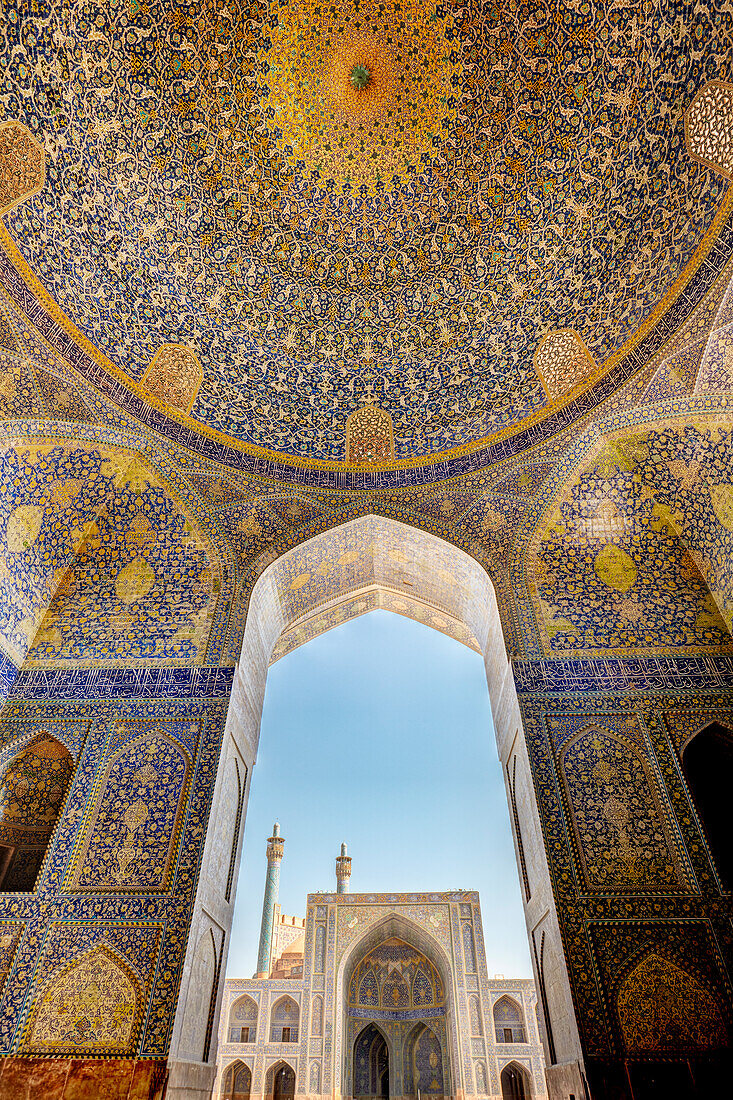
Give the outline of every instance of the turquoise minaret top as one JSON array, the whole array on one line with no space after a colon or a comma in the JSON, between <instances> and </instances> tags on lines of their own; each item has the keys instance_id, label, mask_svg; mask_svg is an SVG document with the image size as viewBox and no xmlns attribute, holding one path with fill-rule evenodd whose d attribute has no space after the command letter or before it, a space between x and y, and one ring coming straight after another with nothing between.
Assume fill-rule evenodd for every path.
<instances>
[{"instance_id":1,"label":"turquoise minaret top","mask_svg":"<svg viewBox=\"0 0 733 1100\"><path fill-rule=\"evenodd\" d=\"M256 978L269 977L272 943L274 908L278 900L280 865L284 850L284 838L280 837L280 824L276 822L273 827L273 834L267 841L267 857L268 865L263 905Z\"/></svg>"},{"instance_id":2,"label":"turquoise minaret top","mask_svg":"<svg viewBox=\"0 0 733 1100\"><path fill-rule=\"evenodd\" d=\"M351 858L347 854L347 846L342 842L340 855L336 859L337 894L344 894L348 893L349 880L351 873Z\"/></svg>"}]
</instances>

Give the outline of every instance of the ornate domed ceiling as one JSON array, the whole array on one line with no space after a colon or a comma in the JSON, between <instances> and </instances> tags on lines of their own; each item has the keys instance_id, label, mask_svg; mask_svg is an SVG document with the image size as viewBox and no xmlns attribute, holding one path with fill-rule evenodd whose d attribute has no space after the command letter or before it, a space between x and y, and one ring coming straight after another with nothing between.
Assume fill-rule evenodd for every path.
<instances>
[{"instance_id":1,"label":"ornate domed ceiling","mask_svg":"<svg viewBox=\"0 0 733 1100\"><path fill-rule=\"evenodd\" d=\"M392 416L395 459L416 459L468 447L542 417L568 387L543 381L538 349L552 332L569 330L585 368L566 377L572 395L590 385L630 350L690 278L727 214L727 179L689 155L683 116L701 86L726 74L727 52L715 3L681 3L506 2L425 3L417 0L306 0L285 4L238 0L190 4L135 0L60 4L37 0L32 12L8 8L3 43L8 63L2 98L4 117L23 122L47 151L45 186L5 214L6 246L27 281L45 293L91 344L105 369L162 395L150 382L175 355L195 377L190 402L173 388L166 401L201 425L247 444L306 460L344 461L346 417L361 406L374 404Z\"/></svg>"}]
</instances>

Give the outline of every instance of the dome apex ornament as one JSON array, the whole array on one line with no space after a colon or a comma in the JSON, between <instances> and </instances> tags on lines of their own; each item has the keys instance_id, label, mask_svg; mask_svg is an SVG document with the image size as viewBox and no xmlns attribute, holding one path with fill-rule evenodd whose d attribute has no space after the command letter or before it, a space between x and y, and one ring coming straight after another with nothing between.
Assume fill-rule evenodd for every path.
<instances>
[{"instance_id":1,"label":"dome apex ornament","mask_svg":"<svg viewBox=\"0 0 733 1100\"><path fill-rule=\"evenodd\" d=\"M371 74L368 68L362 64L356 64L352 69L350 75L350 80L353 87L358 90L363 90L368 86L371 80Z\"/></svg>"}]
</instances>

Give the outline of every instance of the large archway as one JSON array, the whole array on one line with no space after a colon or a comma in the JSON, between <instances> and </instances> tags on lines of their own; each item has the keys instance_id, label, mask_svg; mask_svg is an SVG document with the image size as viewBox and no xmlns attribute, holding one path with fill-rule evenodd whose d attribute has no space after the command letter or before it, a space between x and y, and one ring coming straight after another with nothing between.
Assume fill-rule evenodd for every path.
<instances>
[{"instance_id":1,"label":"large archway","mask_svg":"<svg viewBox=\"0 0 733 1100\"><path fill-rule=\"evenodd\" d=\"M546 965L552 972L552 982L548 982L546 1012L558 1018L558 1040L564 1061L577 1061L580 1056L565 968L517 698L502 631L496 595L490 577L481 564L459 548L427 532L390 518L369 514L329 529L288 551L265 568L252 589L239 664L236 670L203 863L212 872L201 878L193 921L192 940L212 925L210 914L219 905L227 874L237 863L245 805L236 805L237 777L250 772L256 755L263 698L269 664L285 652L337 624L358 604L368 611L374 604L417 619L477 650L483 656L499 754L512 795L512 822L515 840L521 828L523 872L532 882L531 899L527 897L527 926L543 925ZM176 1029L193 994L184 976Z\"/></svg>"},{"instance_id":2,"label":"large archway","mask_svg":"<svg viewBox=\"0 0 733 1100\"><path fill-rule=\"evenodd\" d=\"M336 986L337 1003L343 1005L343 1057L336 1051L336 1064L341 1066L342 1093L347 1095L349 1083L358 1079L358 1041L367 1019L378 1029L385 1028L388 1038L390 1095L443 1097L450 1094L450 1082L460 1080L460 1065L450 1039L456 1032L456 993L451 964L443 948L426 930L403 916L393 913L375 924L357 939L341 960Z\"/></svg>"}]
</instances>

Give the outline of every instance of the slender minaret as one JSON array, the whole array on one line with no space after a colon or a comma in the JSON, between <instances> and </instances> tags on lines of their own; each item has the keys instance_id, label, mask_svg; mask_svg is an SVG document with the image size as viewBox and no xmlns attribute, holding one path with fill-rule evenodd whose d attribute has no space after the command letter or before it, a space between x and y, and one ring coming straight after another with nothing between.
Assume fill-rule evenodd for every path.
<instances>
[{"instance_id":1,"label":"slender minaret","mask_svg":"<svg viewBox=\"0 0 733 1100\"><path fill-rule=\"evenodd\" d=\"M279 886L280 864L283 857L284 847L284 839L280 837L280 824L276 822L273 827L273 834L267 841L267 859L268 865L263 905L256 978L269 977L271 957L274 909L278 900Z\"/></svg>"},{"instance_id":2,"label":"slender minaret","mask_svg":"<svg viewBox=\"0 0 733 1100\"><path fill-rule=\"evenodd\" d=\"M336 859L337 894L348 894L349 882L351 874L351 858L347 854L347 848L346 843L342 843L340 855Z\"/></svg>"}]
</instances>

